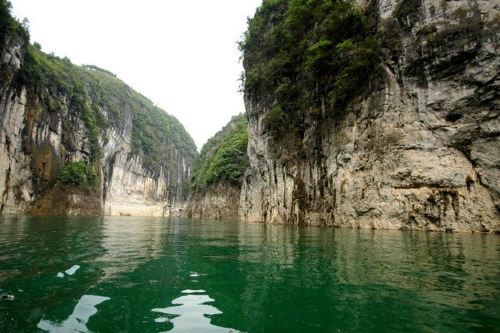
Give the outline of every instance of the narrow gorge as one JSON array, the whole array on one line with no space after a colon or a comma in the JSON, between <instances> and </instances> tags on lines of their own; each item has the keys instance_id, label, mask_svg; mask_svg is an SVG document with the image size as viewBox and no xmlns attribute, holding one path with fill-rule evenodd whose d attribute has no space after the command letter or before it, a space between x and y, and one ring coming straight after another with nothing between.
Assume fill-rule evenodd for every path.
<instances>
[{"instance_id":1,"label":"narrow gorge","mask_svg":"<svg viewBox=\"0 0 500 333\"><path fill-rule=\"evenodd\" d=\"M0 0L0 332L285 332L290 333L455 332L500 332L500 0L254 0L204 1Z\"/></svg>"},{"instance_id":2,"label":"narrow gorge","mask_svg":"<svg viewBox=\"0 0 500 333\"><path fill-rule=\"evenodd\" d=\"M30 44L28 30L10 16L7 3L2 1L1 51L0 164L1 214L186 216L198 218L242 220L254 222L341 226L368 228L500 232L500 153L499 60L500 6L493 1L412 0L408 1L301 1L267 0L256 11L240 44L245 72L242 81L246 114L235 117L205 145L199 155L189 134L179 122L110 73L95 66L75 66L70 60L43 53L38 44Z\"/></svg>"},{"instance_id":3,"label":"narrow gorge","mask_svg":"<svg viewBox=\"0 0 500 333\"><path fill-rule=\"evenodd\" d=\"M241 114L233 117L229 123L220 131L213 136L203 147L193 166L193 175L191 185L191 193L186 208L186 216L190 218L225 220L237 220L240 200L243 174L248 167L248 160L246 153L248 142L248 123L245 115Z\"/></svg>"}]
</instances>

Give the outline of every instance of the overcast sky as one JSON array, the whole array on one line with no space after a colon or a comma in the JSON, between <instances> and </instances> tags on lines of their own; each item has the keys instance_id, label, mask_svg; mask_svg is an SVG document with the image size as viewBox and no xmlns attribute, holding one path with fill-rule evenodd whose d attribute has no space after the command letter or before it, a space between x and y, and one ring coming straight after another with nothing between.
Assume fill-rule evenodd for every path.
<instances>
[{"instance_id":1,"label":"overcast sky","mask_svg":"<svg viewBox=\"0 0 500 333\"><path fill-rule=\"evenodd\" d=\"M236 114L244 112L243 97L238 91L239 85L238 79L242 70L237 44L246 28L246 18L253 15L262 0L72 0L11 0L14 15L21 20L25 17L30 21L31 41L39 42L46 53L54 52L57 56L70 58L74 64L93 64L111 71L132 87L150 99L156 104L179 119L193 138L199 148Z\"/></svg>"}]
</instances>

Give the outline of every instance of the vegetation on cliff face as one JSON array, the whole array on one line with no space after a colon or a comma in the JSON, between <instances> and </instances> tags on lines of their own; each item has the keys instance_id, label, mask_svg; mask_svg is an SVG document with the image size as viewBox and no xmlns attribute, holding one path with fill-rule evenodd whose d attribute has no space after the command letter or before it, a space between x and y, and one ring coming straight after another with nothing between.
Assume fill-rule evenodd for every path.
<instances>
[{"instance_id":1,"label":"vegetation on cliff face","mask_svg":"<svg viewBox=\"0 0 500 333\"><path fill-rule=\"evenodd\" d=\"M150 171L157 173L163 164L175 159L173 155L173 147L183 156L190 160L194 159L198 155L194 142L182 125L176 118L169 115L154 104L148 99L132 89L111 73L94 66L86 66L80 69L80 76L88 89L92 101L91 108L96 111L101 110L108 114L108 123L123 123L127 115L127 110L130 110L132 117L132 134L131 141L132 151L135 155L143 151L143 162Z\"/></svg>"},{"instance_id":2,"label":"vegetation on cliff face","mask_svg":"<svg viewBox=\"0 0 500 333\"><path fill-rule=\"evenodd\" d=\"M248 29L240 46L243 55L245 72L243 79L243 88L247 99L263 102L271 110L266 117L265 121L269 130L278 143L296 149L304 135L305 119L320 120L337 115L344 110L346 103L365 89L376 67L378 56L378 45L375 37L377 22L376 11L367 8L365 13L347 1L323 0L264 0L253 18L248 21ZM282 126L285 122L288 126Z\"/></svg>"},{"instance_id":3,"label":"vegetation on cliff face","mask_svg":"<svg viewBox=\"0 0 500 333\"><path fill-rule=\"evenodd\" d=\"M16 20L10 15L11 6L10 2L6 0L0 0L0 51L4 46L6 41L6 37L8 36L13 39L21 38L25 41L29 41L29 34L25 26L24 27Z\"/></svg>"},{"instance_id":4,"label":"vegetation on cliff face","mask_svg":"<svg viewBox=\"0 0 500 333\"><path fill-rule=\"evenodd\" d=\"M68 60L45 54L34 46L29 45L26 49L25 63L21 69L18 78L18 82L36 91L47 88L58 94L63 94L70 97L71 105L78 110L88 129L93 161L101 156L99 138L100 133L111 125L120 127L125 121L129 109L132 117L132 152L138 155L142 150L144 164L151 172L158 173L165 157L170 157L171 148L175 147L183 155L193 159L196 155L196 149L192 139L178 120L157 107L149 100L132 89L111 73L93 66L75 66Z\"/></svg>"},{"instance_id":5,"label":"vegetation on cliff face","mask_svg":"<svg viewBox=\"0 0 500 333\"><path fill-rule=\"evenodd\" d=\"M246 115L239 115L232 118L230 122L220 131L211 138L207 142L203 147L199 156L195 162L193 168L193 175L191 183L191 187L193 191L202 191L210 185L217 183L224 182L239 186L243 175L248 163L246 151L248 142L247 121Z\"/></svg>"},{"instance_id":6,"label":"vegetation on cliff face","mask_svg":"<svg viewBox=\"0 0 500 333\"><path fill-rule=\"evenodd\" d=\"M149 100L129 87L112 73L94 66L76 66L67 58L62 59L51 54L45 54L37 43L30 44L28 30L10 16L10 3L5 0L0 0L0 50L3 48L8 36L10 40L22 37L24 61L15 78L16 87L25 87L29 93L40 98L52 111L61 112L64 106L48 96L63 96L68 102L68 109L82 119L86 126L89 139L90 151L89 162L97 162L102 156L100 141L105 130L110 127L122 129L129 115L132 122L131 151L135 155L143 153L143 166L157 176L162 166L168 166L169 161L174 159L175 151L190 160L194 159L198 153L192 139L178 120L157 107Z\"/></svg>"},{"instance_id":7,"label":"vegetation on cliff face","mask_svg":"<svg viewBox=\"0 0 500 333\"><path fill-rule=\"evenodd\" d=\"M59 179L62 183L76 185L74 186L83 185L95 185L97 181L97 176L94 170L90 164L84 161L76 161L67 164L63 169L60 174Z\"/></svg>"}]
</instances>

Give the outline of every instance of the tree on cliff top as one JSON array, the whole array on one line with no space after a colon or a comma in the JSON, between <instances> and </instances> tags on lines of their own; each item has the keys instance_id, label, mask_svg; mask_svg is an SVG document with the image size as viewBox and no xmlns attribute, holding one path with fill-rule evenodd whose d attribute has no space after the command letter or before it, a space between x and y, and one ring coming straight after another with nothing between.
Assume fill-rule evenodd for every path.
<instances>
[{"instance_id":1,"label":"tree on cliff top","mask_svg":"<svg viewBox=\"0 0 500 333\"><path fill-rule=\"evenodd\" d=\"M271 111L265 118L265 124L279 146L288 146L289 150L297 150L303 139L307 119L321 123L327 118L341 115L349 101L364 91L378 61L378 45L375 37L377 22L376 11L369 8L363 11L348 1L324 0L264 0L253 18L248 20L248 28L240 44L245 72L243 76L243 88L246 98L251 101L259 102Z\"/></svg>"},{"instance_id":2,"label":"tree on cliff top","mask_svg":"<svg viewBox=\"0 0 500 333\"><path fill-rule=\"evenodd\" d=\"M61 106L49 100L54 96L64 95L71 109L86 124L91 152L90 160L96 163L102 156L100 139L102 139L106 129L112 126L119 128L123 127L126 120L131 118L132 126L131 150L133 155L142 155L143 166L152 174L158 175L162 167L170 168L172 161L181 156L191 162L198 154L193 140L179 121L156 106L147 98L135 91L109 71L91 65L76 66L67 58L62 59L54 55L42 52L39 43L29 44L29 31L10 15L11 4L6 0L0 0L0 52L6 42L18 38L22 38L23 63L17 72L14 81L18 88L24 87L30 93L45 101L44 105L51 108L51 111L60 112Z\"/></svg>"}]
</instances>

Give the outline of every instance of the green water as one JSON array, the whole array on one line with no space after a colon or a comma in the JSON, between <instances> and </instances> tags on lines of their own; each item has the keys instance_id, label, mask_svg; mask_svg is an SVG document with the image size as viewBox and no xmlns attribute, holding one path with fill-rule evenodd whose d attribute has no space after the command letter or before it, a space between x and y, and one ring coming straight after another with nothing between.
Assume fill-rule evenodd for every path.
<instances>
[{"instance_id":1,"label":"green water","mask_svg":"<svg viewBox=\"0 0 500 333\"><path fill-rule=\"evenodd\" d=\"M221 222L126 217L121 218L0 218L0 289L16 298L0 301L0 332L87 332L229 332L385 332L389 331L422 332L492 332L500 330L500 235L409 232L314 228Z\"/></svg>"}]
</instances>

